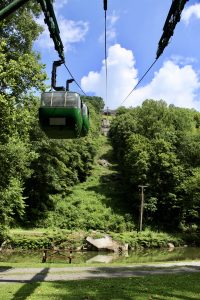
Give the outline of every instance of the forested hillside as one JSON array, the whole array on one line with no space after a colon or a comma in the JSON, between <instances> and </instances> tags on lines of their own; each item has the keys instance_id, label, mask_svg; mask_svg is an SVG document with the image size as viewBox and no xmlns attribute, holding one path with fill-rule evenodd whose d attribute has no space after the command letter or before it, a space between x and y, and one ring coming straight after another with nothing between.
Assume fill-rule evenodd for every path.
<instances>
[{"instance_id":1,"label":"forested hillside","mask_svg":"<svg viewBox=\"0 0 200 300\"><path fill-rule=\"evenodd\" d=\"M110 136L123 178L124 188L127 192L127 199L135 217L137 216L140 203L139 194L139 185L146 185L145 194L145 211L144 216L145 224L157 229L172 230L194 230L199 228L200 216L200 193L199 189L200 183L200 133L199 129L200 115L198 111L187 109L174 107L173 105L168 106L164 101L159 101L147 100L139 107L130 109L120 108L117 113L117 115L111 125Z\"/></svg>"},{"instance_id":2,"label":"forested hillside","mask_svg":"<svg viewBox=\"0 0 200 300\"><path fill-rule=\"evenodd\" d=\"M9 226L34 226L38 224L38 220L43 220L49 211L54 210L56 203L62 199L66 199L74 185L85 180L90 173L97 148L96 142L99 135L100 121L100 111L103 107L103 99L96 97L83 97L90 110L90 117L91 129L88 137L75 140L49 140L39 127L38 110L40 103L40 97L35 96L34 90L41 92L45 90L44 82L47 77L44 70L45 66L41 64L39 54L32 50L34 41L42 30L35 21L40 11L38 6L30 2L25 6L18 10L16 14L0 23L0 95L0 123L1 127L0 136L0 215L1 233ZM6 1L2 1L1 5L5 5Z\"/></svg>"},{"instance_id":3,"label":"forested hillside","mask_svg":"<svg viewBox=\"0 0 200 300\"><path fill-rule=\"evenodd\" d=\"M104 105L103 100L98 97L82 97L90 110L90 132L87 137L71 140L49 140L39 127L38 112L40 101L38 95L47 88L44 83L47 77L44 66L40 61L39 54L33 51L33 43L41 32L41 28L35 21L40 8L30 2L14 15L0 23L0 123L1 127L0 136L0 235L9 227L21 226L26 227L47 226L77 230L82 229L88 230L93 229L118 232L135 230L138 225L140 202L140 196L139 185L145 185L144 227L158 230L185 231L194 231L199 228L200 216L200 113L194 110L180 108L169 106L163 101L147 100L139 107L129 109L119 108L111 123L109 139L100 136L101 117L101 111ZM107 167L102 166L98 160L105 159L108 163Z\"/></svg>"}]
</instances>

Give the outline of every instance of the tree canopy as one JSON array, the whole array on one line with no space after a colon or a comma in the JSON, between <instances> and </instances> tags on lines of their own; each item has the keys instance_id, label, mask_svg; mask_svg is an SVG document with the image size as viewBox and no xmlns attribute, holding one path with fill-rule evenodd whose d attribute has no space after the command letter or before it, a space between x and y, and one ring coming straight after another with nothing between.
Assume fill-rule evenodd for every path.
<instances>
[{"instance_id":1,"label":"tree canopy","mask_svg":"<svg viewBox=\"0 0 200 300\"><path fill-rule=\"evenodd\" d=\"M100 111L104 101L100 98L96 97L84 99L90 108L91 124L92 129L87 137L76 140L49 140L40 129L38 117L39 100L33 91L41 92L45 90L45 81L47 77L44 66L40 60L40 55L33 50L33 44L43 29L35 21L40 12L40 6L30 1L4 21L0 22L0 103L1 107L0 116L1 131L0 136L0 168L1 172L0 185L1 190L0 201L0 217L1 225L5 227L18 224L33 225L46 216L47 212L53 210L57 201L69 195L71 187L76 183L84 181L90 173L91 168L96 150L95 139L99 135L100 117ZM1 8L6 5L9 1L1 1Z\"/></svg>"},{"instance_id":2,"label":"tree canopy","mask_svg":"<svg viewBox=\"0 0 200 300\"><path fill-rule=\"evenodd\" d=\"M65 214L70 222L69 227L78 226L76 220L82 226L91 224L92 229L96 226L102 229L105 223L109 223L107 229L117 230L121 227L128 228L124 225L125 221L131 229L137 224L132 221L138 219L140 202L138 185L146 185L145 194L145 208L144 212L145 226L168 230L189 230L200 226L200 113L192 109L179 108L172 105L168 106L165 101L155 101L151 99L144 101L142 106L128 109L123 107L118 109L116 115L112 120L109 136L113 147L114 155L121 173L120 184L126 192L117 196L114 203L117 212L115 216L111 203L111 194L116 195L110 186L110 190L107 194L103 191L105 181L100 188L94 187L99 193L99 199L106 202L101 205L97 204L95 208L91 207L84 208L84 203L71 197L72 202L68 202L74 185L84 182L90 176L93 165L94 158L100 147L98 138L100 134L101 120L101 112L104 106L103 98L97 97L90 97L82 96L83 101L89 106L91 131L87 137L74 140L49 140L40 128L38 117L39 99L34 92L40 93L45 90L45 81L47 77L45 70L45 66L41 63L39 54L33 50L33 44L43 29L35 21L40 12L40 7L34 2L30 1L15 13L0 24L0 124L1 128L0 135L0 236L6 227L14 225L35 226L43 225L45 218L49 219L49 212L62 213L62 205L63 201L69 205L65 209ZM116 202L120 195L126 209L119 211ZM81 207L88 211L91 218L89 222L81 215ZM0 3L0 8L5 6L10 1L4 0ZM112 178L118 180L119 176L115 174Z\"/></svg>"},{"instance_id":3,"label":"tree canopy","mask_svg":"<svg viewBox=\"0 0 200 300\"><path fill-rule=\"evenodd\" d=\"M130 206L134 207L134 214L137 215L140 203L138 186L142 184L148 186L145 191L145 215L146 225L149 225L167 229L177 229L193 226L193 224L199 227L199 210L198 205L200 204L198 194L199 163L200 155L199 147L200 143L199 120L200 115L197 111L190 109L179 108L172 105L168 106L164 101L145 100L142 105L143 106L130 109L119 109L111 125L110 136L123 177L127 190L127 194Z\"/></svg>"}]
</instances>

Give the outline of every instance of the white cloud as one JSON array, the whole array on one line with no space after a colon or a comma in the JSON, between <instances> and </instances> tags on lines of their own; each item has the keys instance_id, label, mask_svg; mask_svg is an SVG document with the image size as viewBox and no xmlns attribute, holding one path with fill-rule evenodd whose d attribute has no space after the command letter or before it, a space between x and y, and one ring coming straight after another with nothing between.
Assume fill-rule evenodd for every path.
<instances>
[{"instance_id":1,"label":"white cloud","mask_svg":"<svg viewBox=\"0 0 200 300\"><path fill-rule=\"evenodd\" d=\"M81 42L79 41L84 41L86 33L88 32L89 26L87 22L82 21L78 21L76 22L72 20L68 20L63 18L64 17L60 17L59 22L58 20L59 25L61 38L65 47L67 48L68 45L74 43Z\"/></svg>"},{"instance_id":2,"label":"white cloud","mask_svg":"<svg viewBox=\"0 0 200 300\"><path fill-rule=\"evenodd\" d=\"M107 18L110 24L110 26L114 26L115 25L119 18L119 16L115 13L117 12L113 11L111 16L110 14Z\"/></svg>"},{"instance_id":3,"label":"white cloud","mask_svg":"<svg viewBox=\"0 0 200 300\"><path fill-rule=\"evenodd\" d=\"M119 18L119 17L114 10L111 15L108 15L107 20L107 33L106 31L107 37L107 42L115 41L116 39L116 35L117 37L116 32L115 25ZM104 32L99 38L99 42L104 42Z\"/></svg>"},{"instance_id":4,"label":"white cloud","mask_svg":"<svg viewBox=\"0 0 200 300\"><path fill-rule=\"evenodd\" d=\"M89 25L87 22L81 21L76 21L65 19L63 16L59 15L57 17L58 27L59 25L61 39L63 43L65 52L70 49L72 44L84 41L86 35L89 29ZM44 31L40 36L37 42L38 45L42 48L49 49L54 48L54 45L52 40L50 36L48 28L46 24L44 24L44 20L43 14L37 21L40 25L44 26L45 30Z\"/></svg>"},{"instance_id":5,"label":"white cloud","mask_svg":"<svg viewBox=\"0 0 200 300\"><path fill-rule=\"evenodd\" d=\"M173 55L172 57L171 55L171 60L176 64L183 66L187 65L188 64L192 64L198 62L197 58L191 57L186 57L179 55Z\"/></svg>"},{"instance_id":6,"label":"white cloud","mask_svg":"<svg viewBox=\"0 0 200 300\"><path fill-rule=\"evenodd\" d=\"M145 86L137 89L130 95L123 105L128 106L136 106L141 104L146 99L164 100L169 104L173 104L177 106L191 108L193 107L199 109L200 107L200 102L197 101L197 94L200 84L197 74L191 65L180 66L172 61L168 60L163 65L158 72L155 72L152 81ZM114 108L120 106L123 100L138 82L137 70L135 66L135 60L132 51L123 48L118 43L108 49L108 99L105 105ZM103 60L102 69L98 72L91 71L88 75L82 78L81 85L85 92L92 92L96 95L105 98L105 63Z\"/></svg>"},{"instance_id":7,"label":"white cloud","mask_svg":"<svg viewBox=\"0 0 200 300\"><path fill-rule=\"evenodd\" d=\"M181 19L187 24L189 23L189 22L193 15L194 16L199 19L200 19L200 4L197 3L197 4L192 5L187 8L183 10Z\"/></svg>"},{"instance_id":8,"label":"white cloud","mask_svg":"<svg viewBox=\"0 0 200 300\"><path fill-rule=\"evenodd\" d=\"M54 5L55 10L57 10L57 11L63 8L68 2L68 0L56 0L53 5Z\"/></svg>"},{"instance_id":9,"label":"white cloud","mask_svg":"<svg viewBox=\"0 0 200 300\"><path fill-rule=\"evenodd\" d=\"M163 65L159 71L154 73L154 77L152 81L147 85L135 91L131 97L127 99L126 105L131 105L140 104L146 99L153 99L158 100L163 99L169 104L174 104L175 106L193 108L200 108L200 102L197 101L197 92L200 87L200 82L196 73L190 64L182 67L169 60L163 64Z\"/></svg>"},{"instance_id":10,"label":"white cloud","mask_svg":"<svg viewBox=\"0 0 200 300\"><path fill-rule=\"evenodd\" d=\"M127 92L137 83L137 71L135 67L135 60L132 51L123 48L118 44L114 44L116 45L110 47L108 51L107 66L108 64L108 100L106 104L110 107L115 107L119 105L119 101L126 96ZM96 72L92 71L86 76L82 78L81 83L82 88L86 92L93 92L97 95L105 98L106 91L105 90L105 62L104 60L100 72Z\"/></svg>"}]
</instances>

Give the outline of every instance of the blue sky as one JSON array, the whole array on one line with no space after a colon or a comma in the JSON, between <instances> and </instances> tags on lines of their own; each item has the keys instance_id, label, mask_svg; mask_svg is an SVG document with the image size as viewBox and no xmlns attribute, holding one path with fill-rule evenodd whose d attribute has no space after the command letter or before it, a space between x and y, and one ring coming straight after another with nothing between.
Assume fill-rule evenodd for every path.
<instances>
[{"instance_id":1,"label":"blue sky","mask_svg":"<svg viewBox=\"0 0 200 300\"><path fill-rule=\"evenodd\" d=\"M116 108L120 106L123 100L129 93L149 66L155 60L158 42L162 34L162 29L172 1L168 0L143 0L139 1L129 0L108 0L107 23L108 96L106 102L105 91L104 32L104 19L103 0L56 0L54 6L65 50L66 64L87 95L94 95L104 97L105 107ZM139 86L123 104L128 107L140 105L146 99L164 100L169 104L173 104L177 106L193 108L200 110L200 52L199 48L200 42L200 1L190 0L186 3L181 20L177 25L174 35L163 54ZM50 79L51 74L52 62L59 59L58 55L49 36L49 33L43 21L43 14L37 22L44 25L45 30L33 47L41 54L41 60L46 66L47 73ZM70 77L64 67L58 68L57 85L65 85L65 81ZM72 84L70 89L82 93L76 85Z\"/></svg>"}]
</instances>

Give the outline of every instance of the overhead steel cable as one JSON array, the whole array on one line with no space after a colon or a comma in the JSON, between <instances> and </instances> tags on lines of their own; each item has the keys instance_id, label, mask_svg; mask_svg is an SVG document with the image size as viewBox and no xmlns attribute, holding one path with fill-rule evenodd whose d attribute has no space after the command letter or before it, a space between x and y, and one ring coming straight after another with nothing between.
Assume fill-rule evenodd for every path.
<instances>
[{"instance_id":1,"label":"overhead steel cable","mask_svg":"<svg viewBox=\"0 0 200 300\"><path fill-rule=\"evenodd\" d=\"M83 90L76 80L67 66L65 62L64 65L71 77L82 92L86 97L87 95Z\"/></svg>"},{"instance_id":2,"label":"overhead steel cable","mask_svg":"<svg viewBox=\"0 0 200 300\"><path fill-rule=\"evenodd\" d=\"M188 0L172 0L172 3L165 22L163 29L163 33L161 37L159 42L155 60L141 78L131 91L124 99L120 105L122 105L132 93L138 86L153 66L159 58L168 44L170 39L172 35L173 37L174 30L177 24L180 20L182 11L183 11L185 5Z\"/></svg>"},{"instance_id":3,"label":"overhead steel cable","mask_svg":"<svg viewBox=\"0 0 200 300\"><path fill-rule=\"evenodd\" d=\"M135 89L136 91L136 89L141 82L144 78L154 65L158 59L157 57L155 60L150 66L147 70L139 80L138 82L133 88L130 92L124 99L121 103L120 106L122 105L133 92Z\"/></svg>"},{"instance_id":4,"label":"overhead steel cable","mask_svg":"<svg viewBox=\"0 0 200 300\"><path fill-rule=\"evenodd\" d=\"M156 58L160 58L159 57L163 52L165 48L168 44L171 37L173 36L175 28L177 24L180 20L181 18L181 14L187 1L190 1L188 0L172 0L172 3L167 16L163 29L163 33L158 44L157 54Z\"/></svg>"},{"instance_id":5,"label":"overhead steel cable","mask_svg":"<svg viewBox=\"0 0 200 300\"><path fill-rule=\"evenodd\" d=\"M104 39L105 45L103 46L105 46L104 50L105 52L104 51L105 55L105 82L106 88L105 86L106 90L106 104L107 102L108 86L108 73L107 58L107 0L104 0L104 4L105 20L105 30L104 34L105 33Z\"/></svg>"},{"instance_id":6,"label":"overhead steel cable","mask_svg":"<svg viewBox=\"0 0 200 300\"><path fill-rule=\"evenodd\" d=\"M0 10L0 21L4 20L7 17L28 2L30 0L15 0L13 1L5 7L4 8Z\"/></svg>"},{"instance_id":7,"label":"overhead steel cable","mask_svg":"<svg viewBox=\"0 0 200 300\"><path fill-rule=\"evenodd\" d=\"M54 43L55 50L57 51L61 60L65 60L64 53L64 47L60 36L60 32L59 28L55 14L53 6L53 1L51 0L37 0L38 3L40 3L41 7L45 17L44 21L47 25L50 33L50 37L51 37Z\"/></svg>"}]
</instances>

